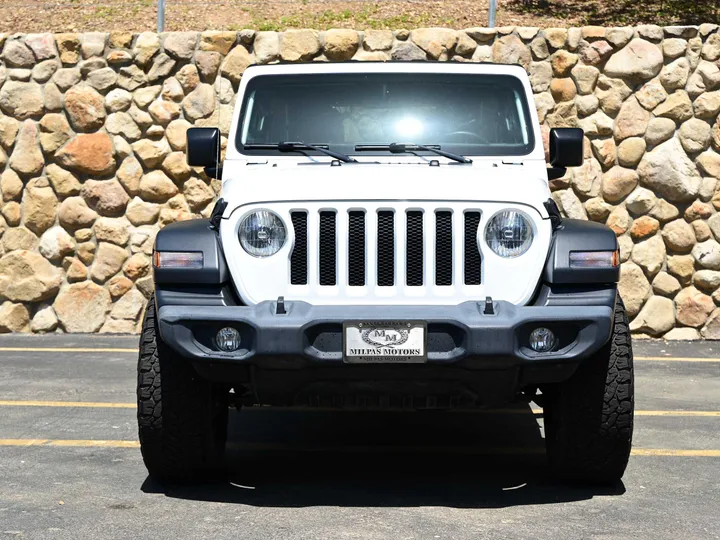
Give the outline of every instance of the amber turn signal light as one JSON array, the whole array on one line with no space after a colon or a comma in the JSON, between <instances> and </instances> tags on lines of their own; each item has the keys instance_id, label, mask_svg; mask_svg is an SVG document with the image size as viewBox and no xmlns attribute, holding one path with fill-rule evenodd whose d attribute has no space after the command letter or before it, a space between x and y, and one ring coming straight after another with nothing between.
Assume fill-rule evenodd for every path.
<instances>
[{"instance_id":1,"label":"amber turn signal light","mask_svg":"<svg viewBox=\"0 0 720 540\"><path fill-rule=\"evenodd\" d=\"M153 251L153 265L157 268L174 268L197 269L203 268L203 252L173 252Z\"/></svg>"},{"instance_id":2,"label":"amber turn signal light","mask_svg":"<svg viewBox=\"0 0 720 540\"><path fill-rule=\"evenodd\" d=\"M620 255L618 249L613 251L576 251L570 252L569 262L571 268L612 268L617 267L620 263Z\"/></svg>"}]
</instances>

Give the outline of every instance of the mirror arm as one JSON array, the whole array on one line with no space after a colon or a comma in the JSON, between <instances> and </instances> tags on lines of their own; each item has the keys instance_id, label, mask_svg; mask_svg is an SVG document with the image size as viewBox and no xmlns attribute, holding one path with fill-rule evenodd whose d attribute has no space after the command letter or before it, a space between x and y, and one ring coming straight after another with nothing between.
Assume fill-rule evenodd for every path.
<instances>
[{"instance_id":1,"label":"mirror arm","mask_svg":"<svg viewBox=\"0 0 720 540\"><path fill-rule=\"evenodd\" d=\"M218 167L209 167L209 166L204 168L204 171L207 176L211 178L220 179L222 178L223 167L222 166Z\"/></svg>"},{"instance_id":2,"label":"mirror arm","mask_svg":"<svg viewBox=\"0 0 720 540\"><path fill-rule=\"evenodd\" d=\"M565 175L567 171L567 167L547 167L548 180L550 181L561 178Z\"/></svg>"}]
</instances>

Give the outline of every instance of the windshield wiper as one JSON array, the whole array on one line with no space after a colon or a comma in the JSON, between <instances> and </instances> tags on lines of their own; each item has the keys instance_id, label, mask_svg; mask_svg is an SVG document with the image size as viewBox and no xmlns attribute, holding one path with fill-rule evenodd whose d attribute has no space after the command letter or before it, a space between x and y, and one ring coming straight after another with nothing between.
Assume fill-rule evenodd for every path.
<instances>
[{"instance_id":1,"label":"windshield wiper","mask_svg":"<svg viewBox=\"0 0 720 540\"><path fill-rule=\"evenodd\" d=\"M243 148L250 150L277 150L280 152L300 152L304 150L310 150L322 153L346 163L357 163L357 160L345 154L330 150L326 145L312 145L301 142L278 142L280 143L260 144L246 144Z\"/></svg>"},{"instance_id":2,"label":"windshield wiper","mask_svg":"<svg viewBox=\"0 0 720 540\"><path fill-rule=\"evenodd\" d=\"M355 145L355 151L388 151L395 154L406 153L412 153L418 151L428 151L455 161L465 164L471 164L472 160L464 156L457 154L441 150L440 145L420 145L412 143L390 143L392 144L369 145Z\"/></svg>"}]
</instances>

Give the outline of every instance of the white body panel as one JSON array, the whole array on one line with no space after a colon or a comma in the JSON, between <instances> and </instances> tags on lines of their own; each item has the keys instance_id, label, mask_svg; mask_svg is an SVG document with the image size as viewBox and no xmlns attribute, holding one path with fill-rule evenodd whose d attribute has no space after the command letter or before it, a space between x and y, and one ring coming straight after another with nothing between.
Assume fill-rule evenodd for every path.
<instances>
[{"instance_id":1,"label":"white body panel","mask_svg":"<svg viewBox=\"0 0 720 540\"><path fill-rule=\"evenodd\" d=\"M448 65L428 63L334 63L329 64L264 66L246 71L242 81L223 166L223 187L221 195L228 203L220 229L224 252L237 292L245 303L252 304L284 296L286 300L302 300L313 304L356 305L454 305L469 300L483 300L486 296L522 305L530 300L537 286L551 241L551 224L543 204L550 196L542 139L527 75L519 66L467 64ZM473 165L462 165L434 155L441 166L429 166L429 159L410 155L381 157L358 154L355 158L366 163L330 167L330 157L289 155L275 156L248 156L237 151L235 144L243 93L249 80L258 75L300 73L339 73L343 72L397 73L402 72L500 74L516 76L522 81L528 100L535 143L534 149L526 156L472 157ZM425 234L424 287L404 286L404 251L405 211L423 210L427 218L425 231L434 231L434 212L439 209L452 211L455 216L472 209L482 212L478 238L482 261L482 285L465 286L462 281L462 264L454 260L452 286L435 286L430 256L434 253L434 234ZM484 242L485 223L502 208L520 210L532 223L534 238L531 248L519 258L505 259L494 254ZM252 209L270 209L282 217L289 238L277 255L263 259L250 256L240 245L236 232L241 220ZM395 223L395 287L374 286L375 251L373 221L377 209L393 210L398 218ZM337 210L337 285L320 287L317 277L316 244L318 240L318 214L320 210ZM366 209L366 286L347 286L347 211L351 209ZM291 285L289 260L294 243L294 234L289 212L294 210L306 210L308 214L309 273L307 285ZM459 250L463 232L461 219L453 219L453 247Z\"/></svg>"},{"instance_id":2,"label":"white body panel","mask_svg":"<svg viewBox=\"0 0 720 540\"><path fill-rule=\"evenodd\" d=\"M237 292L244 301L251 304L284 296L286 300L301 300L320 305L454 305L470 300L484 300L486 296L520 305L527 303L533 294L544 265L551 238L550 220L544 220L532 207L513 203L466 201L354 201L277 202L239 207L221 226L221 240ZM277 255L265 258L256 258L245 252L239 244L237 233L240 222L252 210L270 208L287 224L288 240ZM532 224L534 240L529 250L517 259L502 258L491 251L485 242L484 233L486 223L495 213L505 208L522 212ZM425 215L424 256L424 286L405 286L405 218L407 210L422 210ZM393 210L395 214L395 286L377 286L375 220L376 210ZM450 210L453 215L453 286L435 286L434 214L435 210ZM337 218L337 285L321 286L318 279L318 235L320 210L335 210ZM348 210L366 210L366 286L349 286L347 256ZM462 247L463 239L463 220L454 216L462 216L465 211L481 211L481 217L477 237L482 259L482 285L467 285L463 283ZM290 285L290 258L295 238L289 212L299 210L308 211L308 247L309 257L307 285Z\"/></svg>"}]
</instances>

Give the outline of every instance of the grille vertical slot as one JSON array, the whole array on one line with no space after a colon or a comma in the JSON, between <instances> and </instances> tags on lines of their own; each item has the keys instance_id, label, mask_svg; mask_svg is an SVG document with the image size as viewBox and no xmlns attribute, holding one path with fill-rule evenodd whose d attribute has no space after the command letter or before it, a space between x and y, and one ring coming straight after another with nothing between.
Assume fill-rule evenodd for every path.
<instances>
[{"instance_id":1,"label":"grille vertical slot","mask_svg":"<svg viewBox=\"0 0 720 540\"><path fill-rule=\"evenodd\" d=\"M331 211L320 211L319 238L319 284L322 286L332 286L336 285L336 270L337 266L336 261L337 250L336 235L336 213Z\"/></svg>"},{"instance_id":2,"label":"grille vertical slot","mask_svg":"<svg viewBox=\"0 0 720 540\"><path fill-rule=\"evenodd\" d=\"M453 263L453 252L452 213L448 211L436 211L436 238L435 261L436 270L435 284L439 286L447 286L452 285Z\"/></svg>"},{"instance_id":3,"label":"grille vertical slot","mask_svg":"<svg viewBox=\"0 0 720 540\"><path fill-rule=\"evenodd\" d=\"M378 219L377 242L377 281L379 286L393 286L395 283L395 261L394 230L394 213L391 211L379 211L377 214Z\"/></svg>"},{"instance_id":4,"label":"grille vertical slot","mask_svg":"<svg viewBox=\"0 0 720 540\"><path fill-rule=\"evenodd\" d=\"M411 286L423 286L424 263L423 213L419 211L407 211L406 241L406 285Z\"/></svg>"},{"instance_id":5,"label":"grille vertical slot","mask_svg":"<svg viewBox=\"0 0 720 540\"><path fill-rule=\"evenodd\" d=\"M480 212L466 212L464 216L465 221L464 228L464 249L465 253L464 262L464 280L466 285L481 285L481 258L476 238L480 219Z\"/></svg>"},{"instance_id":6,"label":"grille vertical slot","mask_svg":"<svg viewBox=\"0 0 720 540\"><path fill-rule=\"evenodd\" d=\"M291 274L291 285L306 285L308 278L308 256L307 233L307 212L291 212L291 219L295 236L295 241L292 253L290 258Z\"/></svg>"},{"instance_id":7,"label":"grille vertical slot","mask_svg":"<svg viewBox=\"0 0 720 540\"><path fill-rule=\"evenodd\" d=\"M361 211L350 211L348 214L349 219L348 228L348 282L349 286L364 286L366 282L365 259L365 212Z\"/></svg>"}]
</instances>

